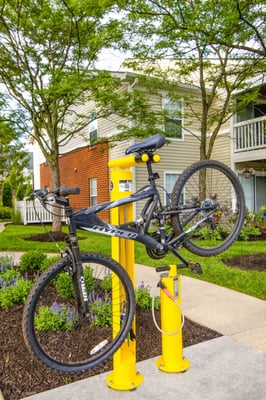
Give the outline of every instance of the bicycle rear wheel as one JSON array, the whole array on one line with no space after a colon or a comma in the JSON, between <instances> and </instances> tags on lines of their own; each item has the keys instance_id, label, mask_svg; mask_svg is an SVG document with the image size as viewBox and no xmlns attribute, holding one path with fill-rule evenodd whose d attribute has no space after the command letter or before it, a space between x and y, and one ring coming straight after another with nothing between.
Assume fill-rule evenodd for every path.
<instances>
[{"instance_id":1,"label":"bicycle rear wheel","mask_svg":"<svg viewBox=\"0 0 266 400\"><path fill-rule=\"evenodd\" d=\"M33 288L24 307L23 318L23 333L25 341L31 352L50 367L63 372L80 372L94 367L107 360L122 344L126 339L131 328L135 310L135 303L134 290L130 279L126 271L117 262L110 258L97 253L82 253L82 261L84 280L88 294L89 311L86 316L80 314L75 299L72 278L72 265L69 257L65 257L47 269L41 276Z\"/></svg>"},{"instance_id":2,"label":"bicycle rear wheel","mask_svg":"<svg viewBox=\"0 0 266 400\"><path fill-rule=\"evenodd\" d=\"M212 160L204 160L195 163L186 169L181 175L175 183L171 197L172 208L178 212L172 218L172 224L175 234L179 235L187 231L183 245L190 251L195 254L202 256L209 256L216 255L226 250L237 238L239 234L244 220L245 210L245 203L243 189L237 177L230 168L220 162Z\"/></svg>"}]
</instances>

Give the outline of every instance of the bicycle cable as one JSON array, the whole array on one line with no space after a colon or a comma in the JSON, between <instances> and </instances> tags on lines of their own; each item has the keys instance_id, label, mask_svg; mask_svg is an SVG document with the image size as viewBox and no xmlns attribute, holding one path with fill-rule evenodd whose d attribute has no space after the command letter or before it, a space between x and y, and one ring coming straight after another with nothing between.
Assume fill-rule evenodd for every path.
<instances>
[{"instance_id":1,"label":"bicycle cable","mask_svg":"<svg viewBox=\"0 0 266 400\"><path fill-rule=\"evenodd\" d=\"M60 253L61 254L63 254L63 250L60 247L58 243L53 237L50 232L46 227L43 222L40 216L38 211L37 210L35 203L36 199L34 199L33 202L33 208L36 215L41 225L44 229L46 233L47 233L51 240L54 244L57 249ZM43 206L45 210L46 209L49 212L45 206ZM52 212L51 214L53 215Z\"/></svg>"}]
</instances>

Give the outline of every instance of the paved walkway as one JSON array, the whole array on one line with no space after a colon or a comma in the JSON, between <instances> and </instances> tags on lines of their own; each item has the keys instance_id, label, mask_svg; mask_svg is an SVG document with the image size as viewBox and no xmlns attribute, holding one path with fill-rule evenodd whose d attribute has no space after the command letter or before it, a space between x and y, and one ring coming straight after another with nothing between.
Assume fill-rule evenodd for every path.
<instances>
[{"instance_id":1,"label":"paved walkway","mask_svg":"<svg viewBox=\"0 0 266 400\"><path fill-rule=\"evenodd\" d=\"M159 400L166 396L168 400L264 400L266 391L266 302L253 297L196 279L182 276L181 280L182 292L182 305L185 315L194 321L219 332L225 336L195 345L184 349L184 356L190 360L190 367L185 374L169 374L159 371L155 364L155 360L151 359L137 364L137 369L144 377L144 382L134 391L118 391L110 389L106 384L108 373L99 375L55 389L32 396L21 400L72 400L76 399L81 400ZM156 284L159 278L153 268L136 264L136 282L150 284L153 289L153 294L157 294ZM19 258L22 253L12 253L15 259Z\"/></svg>"}]
</instances>

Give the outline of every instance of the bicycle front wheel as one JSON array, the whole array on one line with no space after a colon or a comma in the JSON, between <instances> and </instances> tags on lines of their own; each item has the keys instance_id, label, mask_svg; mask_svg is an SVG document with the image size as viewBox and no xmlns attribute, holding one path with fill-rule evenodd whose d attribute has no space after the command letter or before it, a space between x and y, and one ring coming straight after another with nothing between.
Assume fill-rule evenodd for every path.
<instances>
[{"instance_id":1,"label":"bicycle front wheel","mask_svg":"<svg viewBox=\"0 0 266 400\"><path fill-rule=\"evenodd\" d=\"M48 366L63 372L80 372L96 366L110 358L127 338L132 325L135 309L135 303L134 290L130 279L127 273L120 264L108 257L94 253L82 253L82 260L83 274L88 296L88 312L84 316L74 297L72 262L69 257L65 257L47 269L41 276L33 288L24 307L23 318L23 333L25 341L32 353Z\"/></svg>"},{"instance_id":2,"label":"bicycle front wheel","mask_svg":"<svg viewBox=\"0 0 266 400\"><path fill-rule=\"evenodd\" d=\"M171 197L172 207L177 212L172 218L172 224L175 234L179 235L185 232L183 245L190 251L195 254L202 256L209 256L216 255L224 251L237 239L243 224L245 212L245 203L243 190L238 178L230 168L220 162L212 160L205 160L194 163L183 172L175 183Z\"/></svg>"}]
</instances>

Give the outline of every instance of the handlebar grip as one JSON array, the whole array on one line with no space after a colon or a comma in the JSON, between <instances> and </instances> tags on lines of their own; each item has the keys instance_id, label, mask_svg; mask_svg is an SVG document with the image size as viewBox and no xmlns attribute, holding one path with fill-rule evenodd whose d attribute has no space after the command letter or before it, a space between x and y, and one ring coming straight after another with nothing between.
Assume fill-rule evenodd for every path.
<instances>
[{"instance_id":1,"label":"handlebar grip","mask_svg":"<svg viewBox=\"0 0 266 400\"><path fill-rule=\"evenodd\" d=\"M47 196L48 192L46 189L36 189L38 190L34 190L34 197L45 198Z\"/></svg>"},{"instance_id":2,"label":"handlebar grip","mask_svg":"<svg viewBox=\"0 0 266 400\"><path fill-rule=\"evenodd\" d=\"M59 191L60 196L66 197L67 196L73 194L79 194L80 192L80 188L76 187L77 188L72 188L65 185L64 185L60 187L60 193Z\"/></svg>"}]
</instances>

